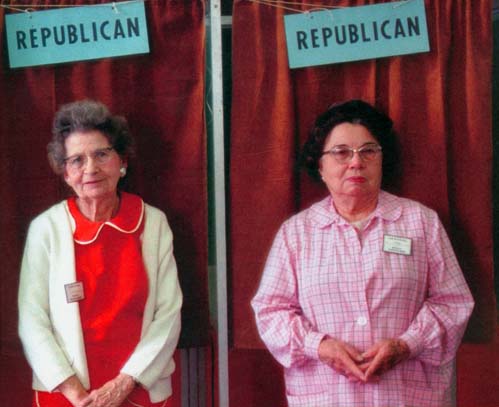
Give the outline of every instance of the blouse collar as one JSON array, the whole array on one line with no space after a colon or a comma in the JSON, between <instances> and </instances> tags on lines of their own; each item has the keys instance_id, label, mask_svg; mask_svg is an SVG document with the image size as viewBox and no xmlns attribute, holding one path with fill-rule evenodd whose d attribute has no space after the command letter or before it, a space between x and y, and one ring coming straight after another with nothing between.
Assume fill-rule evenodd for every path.
<instances>
[{"instance_id":1,"label":"blouse collar","mask_svg":"<svg viewBox=\"0 0 499 407\"><path fill-rule=\"evenodd\" d=\"M141 198L137 195L121 192L120 195L120 206L118 212L113 218L108 221L102 222L95 222L88 219L83 216L77 206L76 201L76 197L72 197L68 199L68 207L71 215L74 221L73 228L73 236L76 243L83 244L89 244L95 241L105 225L109 226L123 233L130 234L136 232L139 228L142 222L144 214L144 204Z\"/></svg>"},{"instance_id":2,"label":"blouse collar","mask_svg":"<svg viewBox=\"0 0 499 407\"><path fill-rule=\"evenodd\" d=\"M314 224L321 228L329 226L335 223L342 223L347 224L348 222L341 217L337 211L333 203L332 197L328 196L314 205L310 208L309 217ZM379 194L377 207L376 208L369 218L372 219L378 217L388 222L396 221L402 215L402 209L399 201L397 197L385 191L381 190Z\"/></svg>"}]
</instances>

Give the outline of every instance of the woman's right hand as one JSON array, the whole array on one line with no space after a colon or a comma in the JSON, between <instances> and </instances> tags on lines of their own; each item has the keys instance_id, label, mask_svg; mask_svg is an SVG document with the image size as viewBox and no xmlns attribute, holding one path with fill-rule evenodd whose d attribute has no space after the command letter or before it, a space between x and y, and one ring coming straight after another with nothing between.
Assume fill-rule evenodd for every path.
<instances>
[{"instance_id":1,"label":"woman's right hand","mask_svg":"<svg viewBox=\"0 0 499 407\"><path fill-rule=\"evenodd\" d=\"M86 407L90 405L91 401L88 396L90 396L77 377L73 375L60 384L57 388L68 400L74 407Z\"/></svg>"},{"instance_id":2,"label":"woman's right hand","mask_svg":"<svg viewBox=\"0 0 499 407\"><path fill-rule=\"evenodd\" d=\"M365 382L366 380L364 372L359 368L358 364L364 361L362 354L354 347L342 341L329 337L325 337L320 343L318 351L319 357L322 362L327 364L340 374L348 378L348 380L356 382Z\"/></svg>"}]
</instances>

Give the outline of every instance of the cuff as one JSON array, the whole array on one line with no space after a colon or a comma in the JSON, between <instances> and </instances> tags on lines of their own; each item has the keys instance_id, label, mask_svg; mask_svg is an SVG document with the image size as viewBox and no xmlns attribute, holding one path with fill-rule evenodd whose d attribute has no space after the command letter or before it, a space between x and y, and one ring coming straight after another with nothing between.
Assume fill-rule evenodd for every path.
<instances>
[{"instance_id":1,"label":"cuff","mask_svg":"<svg viewBox=\"0 0 499 407\"><path fill-rule=\"evenodd\" d=\"M420 337L416 334L412 332L407 331L398 338L402 340L407 343L408 346L410 350L410 358L412 358L416 357L422 352L423 348L423 342Z\"/></svg>"},{"instance_id":2,"label":"cuff","mask_svg":"<svg viewBox=\"0 0 499 407\"><path fill-rule=\"evenodd\" d=\"M312 332L305 337L304 344L304 354L308 357L316 360L320 360L319 359L318 349L321 342L327 334L322 333Z\"/></svg>"}]
</instances>

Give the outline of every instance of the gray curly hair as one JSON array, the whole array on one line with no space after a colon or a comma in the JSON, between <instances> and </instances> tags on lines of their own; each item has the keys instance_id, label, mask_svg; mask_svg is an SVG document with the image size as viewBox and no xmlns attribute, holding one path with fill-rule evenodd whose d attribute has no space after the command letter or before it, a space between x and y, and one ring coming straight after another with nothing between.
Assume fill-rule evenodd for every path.
<instances>
[{"instance_id":1,"label":"gray curly hair","mask_svg":"<svg viewBox=\"0 0 499 407\"><path fill-rule=\"evenodd\" d=\"M55 173L59 175L64 173L64 161L66 157L65 142L68 137L74 132L86 132L95 130L101 132L109 141L114 150L123 158L128 158L134 155L134 142L129 129L128 124L125 118L120 116L113 116L105 105L99 102L86 99L62 105L55 115L53 123L52 134L52 138L47 146L47 150L49 162Z\"/></svg>"}]
</instances>

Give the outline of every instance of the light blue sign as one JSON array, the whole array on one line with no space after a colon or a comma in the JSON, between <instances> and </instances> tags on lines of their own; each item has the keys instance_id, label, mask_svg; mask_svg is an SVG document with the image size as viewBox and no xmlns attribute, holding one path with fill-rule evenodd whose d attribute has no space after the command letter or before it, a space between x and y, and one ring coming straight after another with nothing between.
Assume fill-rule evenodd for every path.
<instances>
[{"instance_id":1,"label":"light blue sign","mask_svg":"<svg viewBox=\"0 0 499 407\"><path fill-rule=\"evenodd\" d=\"M62 8L45 11L10 14L5 15L5 21L10 67L14 68L70 62L145 53L149 53L149 46L144 4L143 0L130 2L103 4L90 6Z\"/></svg>"},{"instance_id":2,"label":"light blue sign","mask_svg":"<svg viewBox=\"0 0 499 407\"><path fill-rule=\"evenodd\" d=\"M352 7L298 14L286 15L284 19L289 63L290 68L294 68L368 59L425 52L430 51L428 36L424 0L410 0L365 6Z\"/></svg>"}]
</instances>

